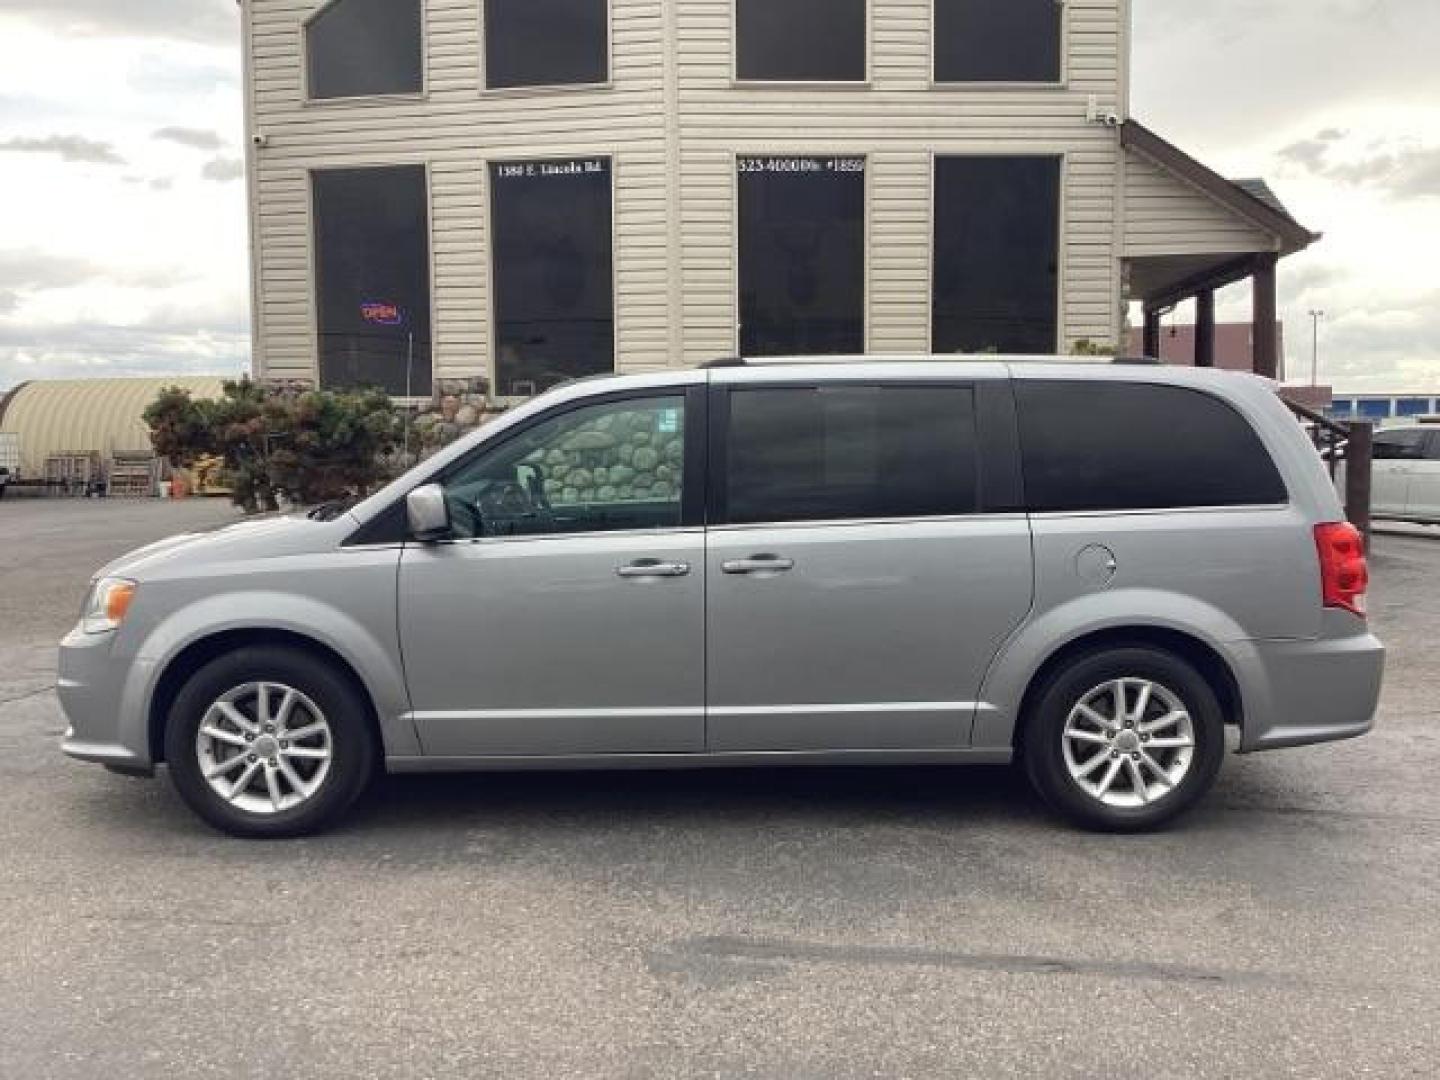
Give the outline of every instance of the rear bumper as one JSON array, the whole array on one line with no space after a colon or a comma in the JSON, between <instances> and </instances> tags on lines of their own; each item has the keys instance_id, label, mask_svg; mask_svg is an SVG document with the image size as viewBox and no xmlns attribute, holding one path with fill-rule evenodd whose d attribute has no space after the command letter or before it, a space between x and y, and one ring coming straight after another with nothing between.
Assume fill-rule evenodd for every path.
<instances>
[{"instance_id":1,"label":"rear bumper","mask_svg":"<svg viewBox=\"0 0 1440 1080\"><path fill-rule=\"evenodd\" d=\"M1378 704L1384 668L1384 646L1371 633L1363 632L1316 640L1247 642L1237 650L1237 666L1248 675L1241 680L1244 705L1240 752L1259 751L1353 738L1371 731Z\"/></svg>"}]
</instances>

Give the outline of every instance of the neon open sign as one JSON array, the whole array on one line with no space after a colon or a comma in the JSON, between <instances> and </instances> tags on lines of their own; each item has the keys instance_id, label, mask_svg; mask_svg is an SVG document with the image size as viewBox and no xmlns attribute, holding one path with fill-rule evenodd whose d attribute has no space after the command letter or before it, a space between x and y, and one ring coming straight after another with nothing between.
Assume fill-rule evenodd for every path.
<instances>
[{"instance_id":1,"label":"neon open sign","mask_svg":"<svg viewBox=\"0 0 1440 1080\"><path fill-rule=\"evenodd\" d=\"M385 326L400 326L403 322L403 318L400 308L393 303L379 302L363 302L361 306L361 316L368 323Z\"/></svg>"}]
</instances>

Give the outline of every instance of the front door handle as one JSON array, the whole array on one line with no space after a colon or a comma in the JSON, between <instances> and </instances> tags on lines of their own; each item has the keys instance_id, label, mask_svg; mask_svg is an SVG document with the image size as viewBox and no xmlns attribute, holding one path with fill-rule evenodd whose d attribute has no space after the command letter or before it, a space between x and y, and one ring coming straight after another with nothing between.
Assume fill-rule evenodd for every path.
<instances>
[{"instance_id":1,"label":"front door handle","mask_svg":"<svg viewBox=\"0 0 1440 1080\"><path fill-rule=\"evenodd\" d=\"M744 575L785 572L793 569L795 565L794 560L774 555L756 555L746 558L726 561L722 563L723 573L731 575Z\"/></svg>"},{"instance_id":2,"label":"front door handle","mask_svg":"<svg viewBox=\"0 0 1440 1080\"><path fill-rule=\"evenodd\" d=\"M641 559L629 564L618 567L616 573L622 578L673 578L687 576L690 572L690 564L685 562L667 562L654 559Z\"/></svg>"}]
</instances>

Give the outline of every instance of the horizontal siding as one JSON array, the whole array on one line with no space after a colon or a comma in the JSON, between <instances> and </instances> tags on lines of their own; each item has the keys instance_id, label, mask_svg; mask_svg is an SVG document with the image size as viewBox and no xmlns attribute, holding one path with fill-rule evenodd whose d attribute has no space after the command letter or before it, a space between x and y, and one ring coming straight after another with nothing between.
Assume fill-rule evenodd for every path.
<instances>
[{"instance_id":1,"label":"horizontal siding","mask_svg":"<svg viewBox=\"0 0 1440 1080\"><path fill-rule=\"evenodd\" d=\"M612 0L612 84L604 89L483 92L479 0L426 0L426 91L423 95L343 102L306 102L303 85L303 21L317 6L316 0L250 0L253 123L267 137L256 167L260 357L267 374L313 376L314 340L310 285L307 182L310 169L405 163L427 164L431 195L435 371L439 378L484 374L491 366L487 161L521 158L610 155L614 165L616 232L616 298L619 354L647 367L667 364L666 313L652 284L666 276L662 110L662 15L658 0Z\"/></svg>"},{"instance_id":2,"label":"horizontal siding","mask_svg":"<svg viewBox=\"0 0 1440 1080\"><path fill-rule=\"evenodd\" d=\"M254 125L267 137L253 171L261 363L274 374L301 375L314 372L306 175L313 168L418 162L429 166L433 242L436 369L441 377L482 373L490 367L487 160L609 154L615 163L617 353L624 368L645 369L727 355L736 349L734 154L750 152L865 154L869 161L868 345L878 353L923 353L929 344L931 154L940 153L1043 153L1067 158L1061 258L1063 338L1111 340L1118 334L1118 261L1113 198L1118 170L1115 133L1086 121L1087 99L1118 108L1124 45L1118 0L1069 0L1065 86L1052 88L937 88L930 85L930 0L872 0L870 83L859 88L734 86L732 79L732 0L612 0L612 83L599 89L485 92L482 88L480 0L426 0L426 90L423 95L367 101L308 103L303 96L302 22L319 0L247 0ZM672 36L677 50L667 112L665 48Z\"/></svg>"},{"instance_id":3,"label":"horizontal siding","mask_svg":"<svg viewBox=\"0 0 1440 1080\"><path fill-rule=\"evenodd\" d=\"M1137 153L1126 153L1124 254L1128 257L1187 254L1222 254L1274 250L1275 239L1193 186L1176 177Z\"/></svg>"},{"instance_id":4,"label":"horizontal siding","mask_svg":"<svg viewBox=\"0 0 1440 1080\"><path fill-rule=\"evenodd\" d=\"M737 349L733 157L734 153L828 153L865 155L869 159L868 348L882 354L926 352L929 348L931 249L931 154L1060 154L1067 159L1061 251L1060 339L1114 341L1119 325L1119 252L1115 250L1114 210L1117 152L1114 132L1086 121L1091 94L1106 108L1117 107L1122 40L1117 0L1071 0L1065 88L934 88L930 80L930 0L875 0L871 21L871 84L867 87L770 87L733 84L729 0L688 0L678 8L681 71L680 106L685 358L690 364Z\"/></svg>"}]
</instances>

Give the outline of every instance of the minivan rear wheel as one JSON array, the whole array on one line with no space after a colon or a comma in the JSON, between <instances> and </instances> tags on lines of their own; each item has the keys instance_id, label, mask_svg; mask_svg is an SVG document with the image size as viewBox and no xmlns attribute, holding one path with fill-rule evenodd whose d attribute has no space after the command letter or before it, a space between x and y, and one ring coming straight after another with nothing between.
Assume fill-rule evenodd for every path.
<instances>
[{"instance_id":1,"label":"minivan rear wheel","mask_svg":"<svg viewBox=\"0 0 1440 1080\"><path fill-rule=\"evenodd\" d=\"M208 823L232 835L257 838L294 836L318 831L335 821L362 793L374 769L375 751L366 702L347 678L324 660L289 649L259 646L243 648L210 661L192 676L174 700L166 730L166 755L172 781L184 801Z\"/></svg>"},{"instance_id":2,"label":"minivan rear wheel","mask_svg":"<svg viewBox=\"0 0 1440 1080\"><path fill-rule=\"evenodd\" d=\"M1164 825L1192 806L1214 784L1225 752L1224 715L1212 687L1188 662L1170 652L1141 645L1086 653L1054 672L1036 694L1024 730L1024 765L1035 788L1054 809L1083 827L1109 831L1140 831Z\"/></svg>"}]
</instances>

